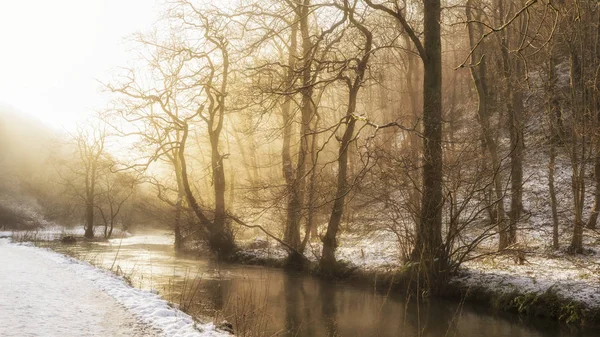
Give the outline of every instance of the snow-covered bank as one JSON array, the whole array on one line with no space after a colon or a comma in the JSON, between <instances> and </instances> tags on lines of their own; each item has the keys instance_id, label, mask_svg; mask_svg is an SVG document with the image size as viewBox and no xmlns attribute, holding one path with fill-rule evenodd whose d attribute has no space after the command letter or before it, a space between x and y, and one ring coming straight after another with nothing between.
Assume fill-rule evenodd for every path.
<instances>
[{"instance_id":1,"label":"snow-covered bank","mask_svg":"<svg viewBox=\"0 0 600 337\"><path fill-rule=\"evenodd\" d=\"M466 263L462 271L453 281L467 286L480 287L484 286L488 288L503 292L541 293L551 290L563 297L591 308L600 308L600 259L596 256L567 256L562 253L554 255L529 255L523 265L516 264L512 257L504 255L495 256Z\"/></svg>"},{"instance_id":2,"label":"snow-covered bank","mask_svg":"<svg viewBox=\"0 0 600 337\"><path fill-rule=\"evenodd\" d=\"M49 241L58 240L68 236L83 238L85 230L80 226L78 227L68 228L60 226L46 226L30 230L21 230L0 232L0 237L5 236L13 236L14 241L25 242ZM112 235L112 238L126 238L132 236L130 233L119 228L114 228ZM102 234L103 228L96 228L96 239L100 240L104 239Z\"/></svg>"},{"instance_id":3,"label":"snow-covered bank","mask_svg":"<svg viewBox=\"0 0 600 337\"><path fill-rule=\"evenodd\" d=\"M496 256L469 262L465 264L458 275L451 280L452 285L457 289L462 289L464 293L470 292L479 301L485 301L500 307L507 306L501 309L514 309L521 313L526 313L527 305L542 305L540 298L550 295L554 298L553 303L546 308L548 312L537 310L536 315L548 316L569 322L569 320L596 324L600 310L600 265L597 257L591 256L565 256L561 254L554 256L540 254L528 256L526 262L522 265L515 264L513 257L505 255ZM502 304L498 303L499 298L503 298L510 303ZM563 310L560 316L556 310ZM573 310L569 314L564 310Z\"/></svg>"},{"instance_id":4,"label":"snow-covered bank","mask_svg":"<svg viewBox=\"0 0 600 337\"><path fill-rule=\"evenodd\" d=\"M361 234L342 233L339 238L339 246L336 252L336 258L341 262L348 265L353 268L358 268L366 272L389 271L394 269L401 265L402 261L398 252L398 241L391 233L383 231L375 231ZM260 264L261 261L272 262L276 265L284 262L288 255L287 251L276 242L261 239L254 241L240 241L240 245L242 249L240 253L242 261L250 263L256 262ZM322 249L322 243L319 241L311 241L307 246L304 256L310 261L317 263L320 257Z\"/></svg>"},{"instance_id":5,"label":"snow-covered bank","mask_svg":"<svg viewBox=\"0 0 600 337\"><path fill-rule=\"evenodd\" d=\"M229 335L217 331L212 323L206 324L198 324L188 315L172 307L158 295L130 287L124 280L106 271L100 270L88 264L49 250L28 246L11 244L6 239L0 239L0 264L2 271L0 282L0 335L5 336L27 335L62 336L154 336L217 337Z\"/></svg>"},{"instance_id":6,"label":"snow-covered bank","mask_svg":"<svg viewBox=\"0 0 600 337\"><path fill-rule=\"evenodd\" d=\"M531 299L551 293L556 295L557 305L568 306L590 312L600 312L600 254L596 248L600 238L600 234L586 230L586 244L589 248L586 255L570 255L562 251L553 251L546 246L542 238L533 238L544 228L532 228L530 233L523 231L522 236L528 236L528 241L524 243L525 259L523 264L516 263L514 254L496 254L493 249L480 248L476 254L484 254L487 250L490 254L464 263L461 267L459 273L451 278L452 288L462 294L478 292L476 301L486 301L494 304L495 299L502 297L509 301L517 301L527 298ZM349 277L355 276L365 281L379 275L392 275L403 268L398 249L398 243L392 233L378 231L357 235L342 234L340 238L340 246L335 256L354 271ZM246 242L240 254L242 262L276 265L283 264L286 257L286 251L274 243L260 243ZM306 257L313 262L317 262L322 245L314 241L305 253ZM561 317L548 316L566 321L568 317ZM535 315L546 315L538 311ZM386 285L378 279L378 284Z\"/></svg>"}]
</instances>

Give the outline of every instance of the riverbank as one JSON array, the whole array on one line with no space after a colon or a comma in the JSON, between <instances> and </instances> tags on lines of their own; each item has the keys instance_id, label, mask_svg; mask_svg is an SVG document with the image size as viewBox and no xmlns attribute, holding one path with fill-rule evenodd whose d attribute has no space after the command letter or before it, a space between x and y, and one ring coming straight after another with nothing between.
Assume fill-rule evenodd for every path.
<instances>
[{"instance_id":1,"label":"riverbank","mask_svg":"<svg viewBox=\"0 0 600 337\"><path fill-rule=\"evenodd\" d=\"M514 254L498 254L494 252L493 243L479 248L476 254L482 256L464 263L457 274L451 277L445 297L485 304L487 307L524 316L542 317L573 325L600 326L600 252L596 245L600 240L600 233L586 230L586 254L570 255L563 250L552 250L537 239L540 233L532 228L522 233L525 243L521 248L523 252L523 261L516 261ZM344 268L345 274L340 276L339 282L375 285L384 292L390 289L401 292L407 289L405 270L398 253L397 243L389 232L373 232L362 235L342 236L337 256ZM280 267L284 267L287 255L285 250L276 244L264 241L242 243L236 259L242 263ZM318 260L320 244L314 243L304 256L316 266ZM314 271L309 267L305 271L310 273Z\"/></svg>"},{"instance_id":2,"label":"riverbank","mask_svg":"<svg viewBox=\"0 0 600 337\"><path fill-rule=\"evenodd\" d=\"M229 335L218 331L212 323L204 324L197 322L190 316L172 306L156 294L131 287L126 280L111 273L94 267L89 264L49 250L28 245L14 244L5 239L0 239L0 265L2 269L0 300L0 335L95 336L147 336L221 337Z\"/></svg>"},{"instance_id":3,"label":"riverbank","mask_svg":"<svg viewBox=\"0 0 600 337\"><path fill-rule=\"evenodd\" d=\"M461 292L449 293L450 300L435 298L422 299L404 295L399 282L400 270L392 269L383 272L376 269L366 272L361 268L356 268L343 279L327 280L310 275L306 272L218 262L207 254L195 255L175 253L171 239L162 232L100 242L80 240L75 244L63 244L58 240L38 244L86 261L103 269L115 271L136 287L161 296L192 316L204 321L225 319L232 323L236 333L240 335L250 332L257 336L269 336L280 333L284 336L308 337L327 335L334 329L339 336L374 335L389 337L420 331L426 326L428 331L422 336L433 337L445 335L450 331L456 335L471 337L481 336L482 331L504 331L509 328L516 333L531 337L583 336L587 337L596 336L594 331L576 324L558 324L556 320L538 319L514 315L490 310L490 304L478 305L465 302ZM492 333L489 337L504 336ZM469 302L477 302L475 298L470 298Z\"/></svg>"},{"instance_id":4,"label":"riverbank","mask_svg":"<svg viewBox=\"0 0 600 337\"><path fill-rule=\"evenodd\" d=\"M538 252L529 252L522 264L515 263L513 256L501 255L492 255L468 262L451 281L452 287L471 300L486 303L494 307L519 314L541 316L572 324L600 325L600 260L597 250L589 249L586 254L572 255L562 251L545 250L538 246Z\"/></svg>"},{"instance_id":5,"label":"riverbank","mask_svg":"<svg viewBox=\"0 0 600 337\"><path fill-rule=\"evenodd\" d=\"M493 247L484 246L477 252L485 256L465 263L457 275L452 277L445 295L458 303L464 300L475 303L480 303L493 310L510 312L523 317L542 317L565 323L572 326L596 326L600 322L599 307L600 300L598 251L589 248L585 255L569 255L564 252L551 250L530 240L526 246L523 264L515 263L514 255L493 253ZM338 257L344 266L345 274L339 275L335 282L362 286L375 287L384 295L390 291L398 295L406 291L405 277L395 240L389 233L378 231L359 235L342 235ZM241 243L241 249L237 256L237 262L248 265L258 265L285 268L286 251L274 243L259 240ZM306 252L306 257L314 267L318 260L320 245L313 241ZM597 239L592 232L586 233L586 245L593 248ZM169 247L173 243L168 237L152 239L156 243ZM144 243L134 236L127 239L128 244ZM303 271L308 274L315 274L310 267ZM114 259L109 255L108 268ZM113 244L120 246L121 240L117 239ZM56 237L54 242L60 245L60 240ZM98 242L100 246L111 244Z\"/></svg>"}]
</instances>

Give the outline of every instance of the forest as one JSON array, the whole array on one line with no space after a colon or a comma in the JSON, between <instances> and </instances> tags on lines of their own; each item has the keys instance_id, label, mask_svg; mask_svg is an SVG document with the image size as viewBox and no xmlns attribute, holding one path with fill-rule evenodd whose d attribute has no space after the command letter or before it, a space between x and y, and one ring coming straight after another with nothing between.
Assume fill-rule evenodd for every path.
<instances>
[{"instance_id":1,"label":"forest","mask_svg":"<svg viewBox=\"0 0 600 337\"><path fill-rule=\"evenodd\" d=\"M600 204L600 3L593 0L234 0L216 2L197 0L161 0L159 17L150 29L126 36L130 58L97 83L106 106L90 113L73 127L56 130L10 105L0 105L0 230L19 232L30 239L50 230L76 242L115 242L134 233L163 232L176 254L195 254L225 263L281 267L335 283L380 283L410 298L465 297L523 315L541 316L564 323L588 325L600 322L600 235L597 224ZM235 321L232 330L243 337L243 324Z\"/></svg>"}]
</instances>

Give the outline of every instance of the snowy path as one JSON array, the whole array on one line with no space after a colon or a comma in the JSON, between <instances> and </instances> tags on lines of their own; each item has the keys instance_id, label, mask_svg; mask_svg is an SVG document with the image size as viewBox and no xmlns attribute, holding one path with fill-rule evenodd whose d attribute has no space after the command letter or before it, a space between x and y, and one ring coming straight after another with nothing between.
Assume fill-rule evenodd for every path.
<instances>
[{"instance_id":1,"label":"snowy path","mask_svg":"<svg viewBox=\"0 0 600 337\"><path fill-rule=\"evenodd\" d=\"M187 315L171 307L157 295L132 288L119 278L86 264L44 249L11 244L0 238L0 336L163 336L220 336L224 335L215 331L211 323L200 327L204 332L195 329L193 320Z\"/></svg>"},{"instance_id":2,"label":"snowy path","mask_svg":"<svg viewBox=\"0 0 600 337\"><path fill-rule=\"evenodd\" d=\"M151 331L138 323L134 317L111 298L88 281L77 277L73 272L60 268L59 264L44 258L33 251L8 244L3 239L0 243L0 336L140 336L153 335Z\"/></svg>"}]
</instances>

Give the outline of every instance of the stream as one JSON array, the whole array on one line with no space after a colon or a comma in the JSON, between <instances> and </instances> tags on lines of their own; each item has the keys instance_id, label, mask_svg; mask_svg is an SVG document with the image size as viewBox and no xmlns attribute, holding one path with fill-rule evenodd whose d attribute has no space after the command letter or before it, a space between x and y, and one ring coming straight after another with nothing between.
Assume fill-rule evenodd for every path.
<instances>
[{"instance_id":1,"label":"stream","mask_svg":"<svg viewBox=\"0 0 600 337\"><path fill-rule=\"evenodd\" d=\"M299 337L320 336L406 336L516 337L598 336L596 332L576 329L547 320L524 319L512 314L495 313L485 307L445 300L433 300L417 305L416 300L406 301L406 295L376 291L372 288L329 282L306 274L259 266L249 266L237 264L220 264L207 258L176 254L170 237L161 235L136 235L122 239L113 239L108 242L82 243L53 247L56 251L68 252L82 259L124 275L136 287L147 290L154 290L167 299L194 316L219 322L225 319L232 323L237 336L295 336Z\"/></svg>"}]
</instances>

